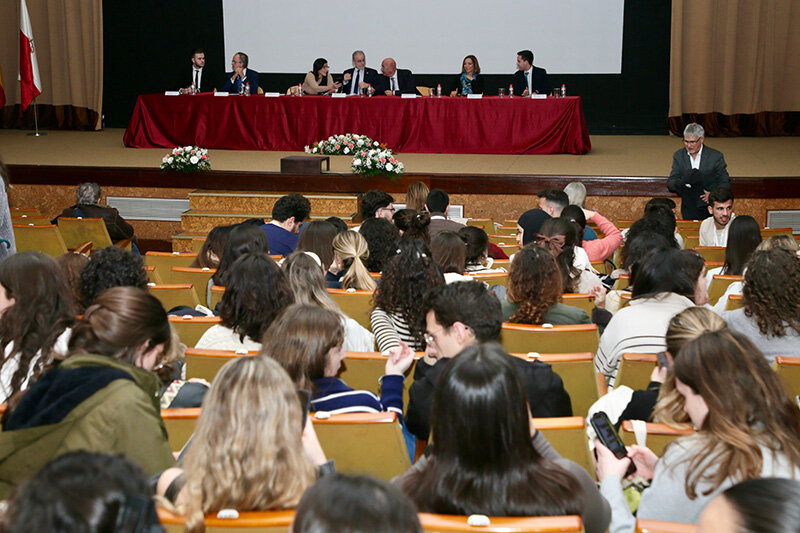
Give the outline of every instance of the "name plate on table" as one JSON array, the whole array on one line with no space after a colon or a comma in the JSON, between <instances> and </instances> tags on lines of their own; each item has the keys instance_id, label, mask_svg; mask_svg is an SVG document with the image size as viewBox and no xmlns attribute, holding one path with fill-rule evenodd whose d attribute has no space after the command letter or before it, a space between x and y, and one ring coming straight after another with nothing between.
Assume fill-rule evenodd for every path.
<instances>
[{"instance_id":1,"label":"name plate on table","mask_svg":"<svg viewBox=\"0 0 800 533\"><path fill-rule=\"evenodd\" d=\"M181 94L180 91L165 91L164 95L167 96L176 96Z\"/></svg>"},{"instance_id":2,"label":"name plate on table","mask_svg":"<svg viewBox=\"0 0 800 533\"><path fill-rule=\"evenodd\" d=\"M330 96L333 98L346 98L348 95L344 93L334 93Z\"/></svg>"},{"instance_id":3,"label":"name plate on table","mask_svg":"<svg viewBox=\"0 0 800 533\"><path fill-rule=\"evenodd\" d=\"M415 94L411 94L403 93L402 95L401 93L401 98L405 99L408 98L412 99L417 98L417 95Z\"/></svg>"},{"instance_id":4,"label":"name plate on table","mask_svg":"<svg viewBox=\"0 0 800 533\"><path fill-rule=\"evenodd\" d=\"M483 94L468 94L467 97L467 99L481 99L483 96Z\"/></svg>"},{"instance_id":5,"label":"name plate on table","mask_svg":"<svg viewBox=\"0 0 800 533\"><path fill-rule=\"evenodd\" d=\"M273 97L277 97L281 96L281 93L275 92L265 92L264 95L264 97L268 97L272 98Z\"/></svg>"},{"instance_id":6,"label":"name plate on table","mask_svg":"<svg viewBox=\"0 0 800 533\"><path fill-rule=\"evenodd\" d=\"M225 97L229 96L229 92L218 91L214 93L214 96L221 96Z\"/></svg>"},{"instance_id":7,"label":"name plate on table","mask_svg":"<svg viewBox=\"0 0 800 533\"><path fill-rule=\"evenodd\" d=\"M548 95L544 94L540 94L536 93L531 95L531 99L546 99Z\"/></svg>"}]
</instances>

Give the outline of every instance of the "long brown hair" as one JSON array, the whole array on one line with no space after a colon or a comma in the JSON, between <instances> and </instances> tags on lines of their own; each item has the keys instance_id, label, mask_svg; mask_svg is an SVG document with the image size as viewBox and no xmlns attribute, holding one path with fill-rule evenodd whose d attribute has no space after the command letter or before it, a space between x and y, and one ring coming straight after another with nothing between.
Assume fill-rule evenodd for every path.
<instances>
[{"instance_id":1,"label":"long brown hair","mask_svg":"<svg viewBox=\"0 0 800 533\"><path fill-rule=\"evenodd\" d=\"M425 204L427 196L430 191L427 185L424 182L416 181L409 184L406 194L406 206L408 209L412 209L418 212L423 212L425 209Z\"/></svg>"},{"instance_id":2,"label":"long brown hair","mask_svg":"<svg viewBox=\"0 0 800 533\"><path fill-rule=\"evenodd\" d=\"M700 483L708 484L709 488L701 494L707 495L718 489L728 477L738 481L760 477L764 460L763 448L774 454L784 454L791 470L800 468L800 412L778 376L770 367L762 353L743 335L725 330L705 334L684 346L675 362L675 377L702 397L709 410L697 434L690 437L697 446L678 463L688 462L688 474L685 481L686 494L692 499L698 496L697 488Z\"/></svg>"},{"instance_id":3,"label":"long brown hair","mask_svg":"<svg viewBox=\"0 0 800 533\"><path fill-rule=\"evenodd\" d=\"M529 245L521 249L515 256L510 268L508 283L507 297L510 302L519 304L518 309L509 317L509 322L525 324L541 324L546 313L550 307L562 300L562 284L561 273L555 259L551 253L543 248Z\"/></svg>"},{"instance_id":4,"label":"long brown hair","mask_svg":"<svg viewBox=\"0 0 800 533\"><path fill-rule=\"evenodd\" d=\"M751 257L744 278L743 291L743 300L744 314L754 320L763 336L783 337L792 330L800 335L800 260L794 253L784 249L774 249L767 251L755 251Z\"/></svg>"},{"instance_id":5,"label":"long brown hair","mask_svg":"<svg viewBox=\"0 0 800 533\"><path fill-rule=\"evenodd\" d=\"M377 286L372 278L366 265L366 261L369 257L369 251L367 241L360 233L353 231L346 231L337 234L333 241L333 248L336 256L340 258L347 271L342 280L342 288L346 289L353 288L357 290L374 290Z\"/></svg>"}]
</instances>

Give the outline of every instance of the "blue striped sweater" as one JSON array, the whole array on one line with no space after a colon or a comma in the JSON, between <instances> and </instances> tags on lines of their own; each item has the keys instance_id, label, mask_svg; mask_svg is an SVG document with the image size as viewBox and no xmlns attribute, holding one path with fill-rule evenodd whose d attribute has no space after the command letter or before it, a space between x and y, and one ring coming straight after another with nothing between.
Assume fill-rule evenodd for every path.
<instances>
[{"instance_id":1,"label":"blue striped sweater","mask_svg":"<svg viewBox=\"0 0 800 533\"><path fill-rule=\"evenodd\" d=\"M381 394L380 398L374 393L364 390L354 390L338 377L324 377L313 381L314 387L311 403L311 411L325 411L333 414L357 412L368 412L373 413L387 411L395 412L402 417L403 409L403 389L404 375L386 375L381 378Z\"/></svg>"}]
</instances>

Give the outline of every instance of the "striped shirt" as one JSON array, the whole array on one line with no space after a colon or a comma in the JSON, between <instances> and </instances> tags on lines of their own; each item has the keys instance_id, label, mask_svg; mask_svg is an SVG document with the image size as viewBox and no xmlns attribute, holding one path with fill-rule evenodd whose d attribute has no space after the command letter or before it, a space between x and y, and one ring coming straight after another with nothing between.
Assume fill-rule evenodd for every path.
<instances>
[{"instance_id":1,"label":"striped shirt","mask_svg":"<svg viewBox=\"0 0 800 533\"><path fill-rule=\"evenodd\" d=\"M348 386L341 379L334 377L324 377L313 381L314 389L311 402L311 411L324 411L334 414L358 412L365 412L374 413L388 411L396 412L401 418L403 411L403 391L404 375L385 375L380 379L381 389L381 394L380 398L372 392L363 390L354 390Z\"/></svg>"},{"instance_id":2,"label":"striped shirt","mask_svg":"<svg viewBox=\"0 0 800 533\"><path fill-rule=\"evenodd\" d=\"M387 312L378 307L372 310L370 318L371 322L371 329L375 336L379 351L384 352L398 346L401 340L415 351L421 351L425 347L417 344L408 326L403 318Z\"/></svg>"}]
</instances>

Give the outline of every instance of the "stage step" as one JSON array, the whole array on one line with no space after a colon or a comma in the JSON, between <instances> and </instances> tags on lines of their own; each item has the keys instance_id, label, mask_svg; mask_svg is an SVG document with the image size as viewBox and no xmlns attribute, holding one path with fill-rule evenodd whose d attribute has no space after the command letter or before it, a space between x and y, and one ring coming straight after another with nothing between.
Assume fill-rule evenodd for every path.
<instances>
[{"instance_id":1,"label":"stage step","mask_svg":"<svg viewBox=\"0 0 800 533\"><path fill-rule=\"evenodd\" d=\"M252 191L202 190L195 190L189 194L191 211L226 213L266 213L265 217L270 217L275 201L288 193L272 193ZM310 201L312 217L325 213L329 216L337 216L348 219L358 211L358 197L353 194L305 194L304 196Z\"/></svg>"}]
</instances>

